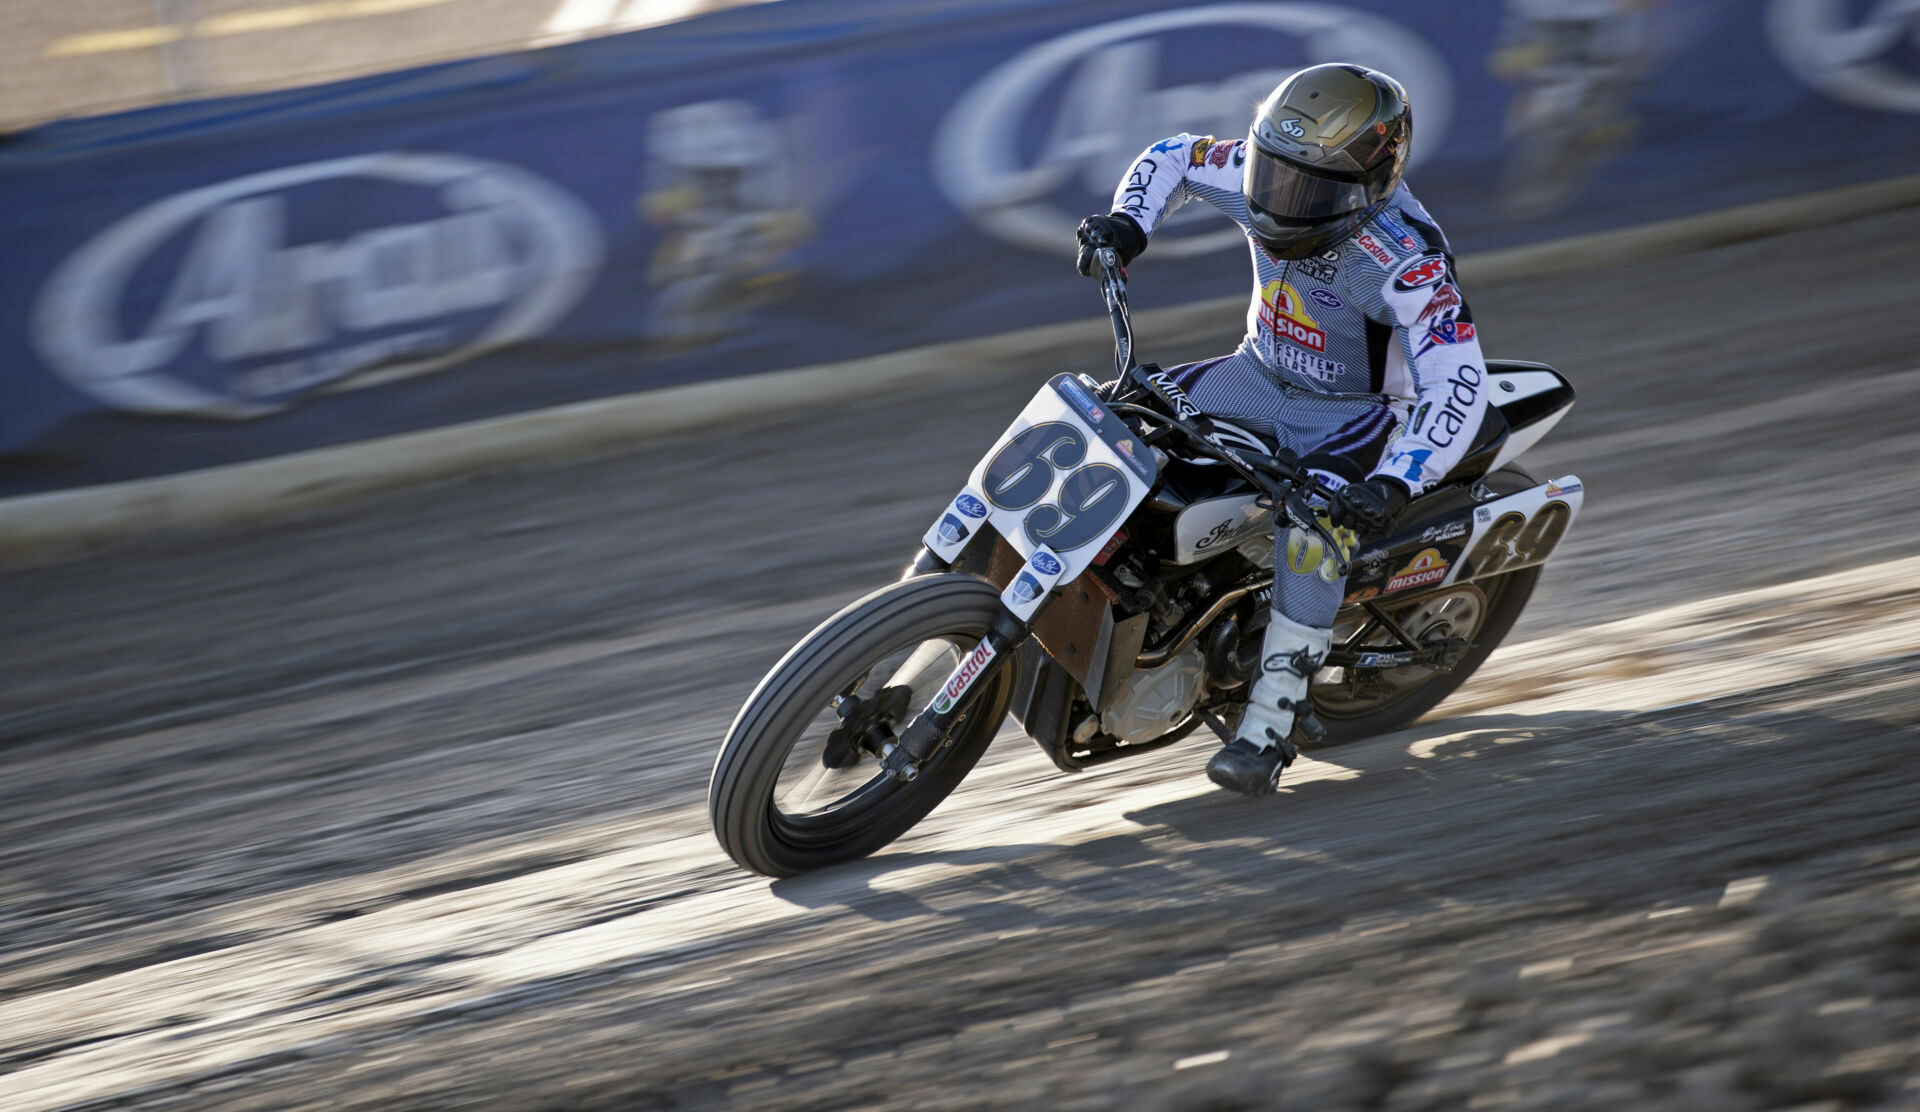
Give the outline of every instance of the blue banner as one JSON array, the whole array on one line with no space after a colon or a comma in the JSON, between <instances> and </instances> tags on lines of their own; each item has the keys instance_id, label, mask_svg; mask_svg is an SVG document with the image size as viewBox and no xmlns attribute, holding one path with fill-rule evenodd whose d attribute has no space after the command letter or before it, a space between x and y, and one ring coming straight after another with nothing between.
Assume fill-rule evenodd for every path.
<instances>
[{"instance_id":1,"label":"blue banner","mask_svg":"<svg viewBox=\"0 0 1920 1112\"><path fill-rule=\"evenodd\" d=\"M0 496L180 471L647 388L828 361L1096 314L1097 298L1071 271L1072 229L1083 214L1105 210L1118 174L1144 146L1175 131L1243 135L1252 105L1291 69L1322 60L1356 60L1399 76L1415 104L1413 186L1462 253L1564 236L1920 170L1920 14L1866 0L1511 0L1505 2L1233 3L785 0L649 31L323 86L63 122L0 140ZM1134 273L1137 308L1233 294L1245 286L1244 240L1224 219L1196 204L1165 225Z\"/></svg>"}]
</instances>

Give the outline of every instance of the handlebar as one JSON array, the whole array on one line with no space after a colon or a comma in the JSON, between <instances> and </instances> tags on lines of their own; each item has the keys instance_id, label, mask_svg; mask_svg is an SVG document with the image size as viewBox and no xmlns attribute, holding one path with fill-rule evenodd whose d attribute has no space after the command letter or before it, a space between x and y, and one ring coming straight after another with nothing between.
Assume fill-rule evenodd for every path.
<instances>
[{"instance_id":1,"label":"handlebar","mask_svg":"<svg viewBox=\"0 0 1920 1112\"><path fill-rule=\"evenodd\" d=\"M1115 334L1115 366L1117 376L1124 379L1133 368L1133 338L1126 292L1126 272L1120 262L1115 248L1108 246L1097 249L1095 256L1103 294L1108 307Z\"/></svg>"},{"instance_id":2,"label":"handlebar","mask_svg":"<svg viewBox=\"0 0 1920 1112\"><path fill-rule=\"evenodd\" d=\"M1107 403L1116 414L1131 415L1156 421L1180 431L1201 453L1230 466L1262 493L1273 509L1284 514L1289 523L1320 538L1339 575L1347 575L1351 568L1342 543L1321 520L1309 501L1316 496L1330 502L1334 492L1312 476L1311 472L1288 459L1232 449L1222 444L1195 425L1145 406L1122 402Z\"/></svg>"},{"instance_id":3,"label":"handlebar","mask_svg":"<svg viewBox=\"0 0 1920 1112\"><path fill-rule=\"evenodd\" d=\"M1351 568L1341 543L1314 513L1309 500L1317 496L1330 502L1334 493L1296 463L1260 453L1236 451L1216 440L1209 431L1175 416L1144 406L1109 399L1113 411L1157 421L1180 431L1203 454L1229 465L1265 495L1276 511L1283 512L1291 524L1320 537L1339 574L1346 575ZM1101 246L1094 252L1099 278L1115 333L1115 365L1122 395L1130 381L1170 407L1172 402L1142 374L1133 360L1133 335L1126 293L1127 275L1113 246Z\"/></svg>"}]
</instances>

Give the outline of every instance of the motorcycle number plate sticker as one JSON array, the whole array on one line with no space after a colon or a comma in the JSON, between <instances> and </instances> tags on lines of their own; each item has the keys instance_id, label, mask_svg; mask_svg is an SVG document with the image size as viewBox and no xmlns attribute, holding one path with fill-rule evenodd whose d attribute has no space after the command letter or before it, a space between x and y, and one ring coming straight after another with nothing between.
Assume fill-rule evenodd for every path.
<instances>
[{"instance_id":1,"label":"motorcycle number plate sticker","mask_svg":"<svg viewBox=\"0 0 1920 1112\"><path fill-rule=\"evenodd\" d=\"M1446 583L1462 582L1542 563L1548 559L1583 506L1584 485L1576 475L1569 475L1475 506L1471 534L1463 549L1465 555L1447 572Z\"/></svg>"},{"instance_id":2,"label":"motorcycle number plate sticker","mask_svg":"<svg viewBox=\"0 0 1920 1112\"><path fill-rule=\"evenodd\" d=\"M967 488L948 509L964 509L961 500L976 498L987 508L985 520L1027 560L1026 572L1036 572L1034 561L1042 554L1061 565L1044 590L1081 574L1152 488L1158 470L1150 449L1075 376L1061 374L1040 389L972 472Z\"/></svg>"}]
</instances>

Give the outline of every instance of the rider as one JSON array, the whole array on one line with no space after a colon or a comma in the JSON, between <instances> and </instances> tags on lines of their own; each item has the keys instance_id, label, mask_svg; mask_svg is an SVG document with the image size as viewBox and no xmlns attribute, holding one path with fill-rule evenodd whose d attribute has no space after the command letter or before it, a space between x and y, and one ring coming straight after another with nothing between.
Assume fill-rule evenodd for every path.
<instances>
[{"instance_id":1,"label":"rider","mask_svg":"<svg viewBox=\"0 0 1920 1112\"><path fill-rule=\"evenodd\" d=\"M1260 432L1294 452L1334 494L1327 519L1351 556L1357 536L1383 530L1413 497L1433 486L1467 453L1486 410L1486 372L1469 309L1459 293L1450 249L1438 226L1401 180L1411 141L1411 113L1402 85L1381 72L1346 63L1309 66L1287 78L1259 105L1247 140L1181 134L1148 147L1121 180L1111 214L1090 216L1079 226L1079 270L1091 275L1096 248L1113 246L1124 263L1141 254L1160 221L1190 197L1209 202L1246 230L1255 284L1243 343L1229 355L1170 368L1166 372L1200 410ZM1332 621L1343 600L1344 582L1318 538L1276 516L1276 583L1257 676L1233 741L1214 754L1206 771L1217 785L1250 795L1269 793L1293 755L1296 712L1308 709L1307 685L1328 654Z\"/></svg>"}]
</instances>

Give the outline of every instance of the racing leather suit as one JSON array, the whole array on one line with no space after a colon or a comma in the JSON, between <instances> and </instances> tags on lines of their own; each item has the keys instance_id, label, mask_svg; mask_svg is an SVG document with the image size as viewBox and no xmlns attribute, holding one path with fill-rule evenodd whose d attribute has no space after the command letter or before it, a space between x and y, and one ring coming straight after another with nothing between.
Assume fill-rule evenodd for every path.
<instances>
[{"instance_id":1,"label":"racing leather suit","mask_svg":"<svg viewBox=\"0 0 1920 1112\"><path fill-rule=\"evenodd\" d=\"M1374 217L1350 238L1319 255L1297 260L1275 260L1247 233L1255 281L1242 344L1229 355L1168 369L1199 410L1256 431L1293 451L1332 487L1381 475L1401 482L1416 496L1432 487L1463 458L1477 434L1487 405L1487 375L1470 311L1458 288L1450 250L1438 225L1402 182ZM1246 142L1181 133L1151 146L1134 162L1116 190L1112 210L1129 214L1150 238L1166 217L1189 198L1207 201L1247 231L1249 215L1241 189ZM1298 676L1291 702L1303 700L1311 671L1326 654L1327 631L1343 599L1345 580L1324 557L1323 541L1276 518L1274 612L1263 662L1290 656Z\"/></svg>"}]
</instances>

